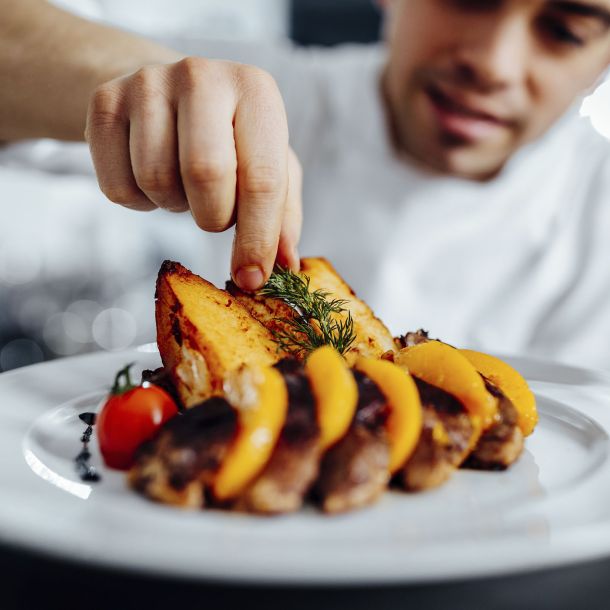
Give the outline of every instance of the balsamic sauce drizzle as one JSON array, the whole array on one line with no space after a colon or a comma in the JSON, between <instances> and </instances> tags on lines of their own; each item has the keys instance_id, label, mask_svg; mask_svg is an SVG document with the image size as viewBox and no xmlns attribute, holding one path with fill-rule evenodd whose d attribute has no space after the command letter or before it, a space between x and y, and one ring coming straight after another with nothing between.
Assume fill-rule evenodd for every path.
<instances>
[{"instance_id":1,"label":"balsamic sauce drizzle","mask_svg":"<svg viewBox=\"0 0 610 610\"><path fill-rule=\"evenodd\" d=\"M84 412L79 415L79 419L85 423L87 427L80 440L84 444L81 452L76 456L75 461L77 471L82 481L96 482L101 479L94 466L89 464L91 454L88 447L93 431L93 427L96 422L96 414L91 412Z\"/></svg>"}]
</instances>

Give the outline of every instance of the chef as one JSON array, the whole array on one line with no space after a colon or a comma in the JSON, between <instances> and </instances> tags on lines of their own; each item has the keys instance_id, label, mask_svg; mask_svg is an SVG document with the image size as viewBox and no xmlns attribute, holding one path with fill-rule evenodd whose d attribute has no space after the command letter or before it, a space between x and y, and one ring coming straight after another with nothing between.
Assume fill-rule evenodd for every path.
<instances>
[{"instance_id":1,"label":"chef","mask_svg":"<svg viewBox=\"0 0 610 610\"><path fill-rule=\"evenodd\" d=\"M256 290L267 280L275 262L297 269L300 254L326 256L395 333L422 326L448 342L502 352L522 353L610 368L610 145L577 115L578 102L601 80L610 63L610 0L385 0L385 43L317 51L178 39L162 44L74 16L40 0L0 0L0 141L12 142L32 137L87 141L100 189L110 200L132 210L188 211L203 232L222 232L235 225L230 274L243 289Z\"/></svg>"}]
</instances>

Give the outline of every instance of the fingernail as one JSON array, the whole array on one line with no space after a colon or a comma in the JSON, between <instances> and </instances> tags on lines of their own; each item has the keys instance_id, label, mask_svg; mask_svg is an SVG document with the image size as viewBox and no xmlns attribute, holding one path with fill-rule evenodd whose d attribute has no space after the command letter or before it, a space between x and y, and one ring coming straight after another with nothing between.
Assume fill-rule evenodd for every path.
<instances>
[{"instance_id":1,"label":"fingernail","mask_svg":"<svg viewBox=\"0 0 610 610\"><path fill-rule=\"evenodd\" d=\"M244 266L238 270L235 278L238 285L241 289L248 291L252 291L260 289L264 282L264 276L260 267L255 265L251 265L249 266Z\"/></svg>"}]
</instances>

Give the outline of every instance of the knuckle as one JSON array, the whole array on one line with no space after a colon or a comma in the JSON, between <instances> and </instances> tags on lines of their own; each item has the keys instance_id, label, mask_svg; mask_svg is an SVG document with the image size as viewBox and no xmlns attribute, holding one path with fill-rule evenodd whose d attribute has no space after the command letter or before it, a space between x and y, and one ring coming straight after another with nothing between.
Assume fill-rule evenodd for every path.
<instances>
[{"instance_id":1,"label":"knuckle","mask_svg":"<svg viewBox=\"0 0 610 610\"><path fill-rule=\"evenodd\" d=\"M249 65L240 66L239 73L239 77L243 85L255 92L276 90L277 86L275 80L270 73L258 67Z\"/></svg>"},{"instance_id":2,"label":"knuckle","mask_svg":"<svg viewBox=\"0 0 610 610\"><path fill-rule=\"evenodd\" d=\"M186 162L182 170L184 180L191 184L195 188L206 189L218 182L222 181L229 171L229 167L224 163L210 159L204 160L193 160Z\"/></svg>"},{"instance_id":3,"label":"knuckle","mask_svg":"<svg viewBox=\"0 0 610 610\"><path fill-rule=\"evenodd\" d=\"M195 222L198 228L204 231L207 231L207 227L206 222L204 217L198 213L194 211L192 211L192 215Z\"/></svg>"},{"instance_id":4,"label":"knuckle","mask_svg":"<svg viewBox=\"0 0 610 610\"><path fill-rule=\"evenodd\" d=\"M149 166L139 171L136 175L136 180L141 189L146 192L148 191L156 193L166 193L174 191L177 185L177 180L175 172L173 169L161 166Z\"/></svg>"},{"instance_id":5,"label":"knuckle","mask_svg":"<svg viewBox=\"0 0 610 610\"><path fill-rule=\"evenodd\" d=\"M271 164L251 164L243 171L243 178L242 191L247 197L256 199L261 196L276 196L284 190L284 178L278 166Z\"/></svg>"},{"instance_id":6,"label":"knuckle","mask_svg":"<svg viewBox=\"0 0 610 610\"><path fill-rule=\"evenodd\" d=\"M279 116L283 115L283 100L281 94L274 78L270 74L259 68L249 66L241 68L237 76L238 89L241 100L249 104L253 104L257 109L270 112ZM281 122L285 122L283 116Z\"/></svg>"},{"instance_id":7,"label":"knuckle","mask_svg":"<svg viewBox=\"0 0 610 610\"><path fill-rule=\"evenodd\" d=\"M119 101L122 95L122 93L118 87L108 82L97 87L92 94L91 105L93 110L109 111L115 109L119 106Z\"/></svg>"},{"instance_id":8,"label":"knuckle","mask_svg":"<svg viewBox=\"0 0 610 610\"><path fill-rule=\"evenodd\" d=\"M116 124L122 120L122 94L117 88L102 85L93 94L90 103L87 123L89 128L94 127L102 127Z\"/></svg>"},{"instance_id":9,"label":"knuckle","mask_svg":"<svg viewBox=\"0 0 610 610\"><path fill-rule=\"evenodd\" d=\"M189 208L188 204L184 202L183 203L177 202L172 202L171 204L167 204L164 209L172 213L179 214L184 212L188 210Z\"/></svg>"},{"instance_id":10,"label":"knuckle","mask_svg":"<svg viewBox=\"0 0 610 610\"><path fill-rule=\"evenodd\" d=\"M243 260L249 261L272 258L277 248L277 240L272 240L260 235L240 235L236 247L239 253L239 257Z\"/></svg>"},{"instance_id":11,"label":"knuckle","mask_svg":"<svg viewBox=\"0 0 610 610\"><path fill-rule=\"evenodd\" d=\"M138 104L166 99L165 82L158 70L158 68L153 66L144 66L136 71L132 76L129 83L129 100Z\"/></svg>"},{"instance_id":12,"label":"knuckle","mask_svg":"<svg viewBox=\"0 0 610 610\"><path fill-rule=\"evenodd\" d=\"M232 226L231 222L225 219L217 218L208 218L199 223L197 223L200 228L208 232L215 233L220 233L225 231Z\"/></svg>"},{"instance_id":13,"label":"knuckle","mask_svg":"<svg viewBox=\"0 0 610 610\"><path fill-rule=\"evenodd\" d=\"M219 212L217 215L210 215L207 222L207 231L216 233L223 232L232 226L232 215L228 213L224 214Z\"/></svg>"},{"instance_id":14,"label":"knuckle","mask_svg":"<svg viewBox=\"0 0 610 610\"><path fill-rule=\"evenodd\" d=\"M188 88L194 88L201 80L203 74L209 70L211 63L211 61L204 58L189 56L179 61L175 66L181 81Z\"/></svg>"},{"instance_id":15,"label":"knuckle","mask_svg":"<svg viewBox=\"0 0 610 610\"><path fill-rule=\"evenodd\" d=\"M127 205L132 204L141 200L141 195L138 190L128 185L110 184L101 185L100 188L103 193L111 202L123 205Z\"/></svg>"},{"instance_id":16,"label":"knuckle","mask_svg":"<svg viewBox=\"0 0 610 610\"><path fill-rule=\"evenodd\" d=\"M232 224L231 220L232 216L230 213L225 213L221 210L217 210L215 211L205 211L194 213L194 219L198 227L204 231L214 233L219 233L228 229Z\"/></svg>"},{"instance_id":17,"label":"knuckle","mask_svg":"<svg viewBox=\"0 0 610 610\"><path fill-rule=\"evenodd\" d=\"M156 70L153 66L143 66L133 73L131 77L131 83L135 86L139 88L146 89L150 88L155 85L157 81Z\"/></svg>"}]
</instances>

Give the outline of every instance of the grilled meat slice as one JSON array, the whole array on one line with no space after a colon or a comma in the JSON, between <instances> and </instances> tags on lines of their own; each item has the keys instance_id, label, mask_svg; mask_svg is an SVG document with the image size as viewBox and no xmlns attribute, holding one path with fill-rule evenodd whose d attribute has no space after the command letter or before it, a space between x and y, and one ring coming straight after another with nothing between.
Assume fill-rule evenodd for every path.
<instances>
[{"instance_id":1,"label":"grilled meat slice","mask_svg":"<svg viewBox=\"0 0 610 610\"><path fill-rule=\"evenodd\" d=\"M452 345L438 339L434 339L429 336L429 332L423 329L419 329L416 331L411 331L399 336L394 339L397 349L399 350L406 347L412 347L419 344L431 341L438 341L450 346Z\"/></svg>"},{"instance_id":2,"label":"grilled meat slice","mask_svg":"<svg viewBox=\"0 0 610 610\"><path fill-rule=\"evenodd\" d=\"M325 455L322 463L320 476L316 489L316 494L320 499L323 510L328 513L340 513L371 504L383 493L388 483L389 449L384 438L362 426L355 426L340 442Z\"/></svg>"},{"instance_id":3,"label":"grilled meat slice","mask_svg":"<svg viewBox=\"0 0 610 610\"><path fill-rule=\"evenodd\" d=\"M465 458L472 441L474 430L472 423L463 406L456 398L440 389L414 377L419 391L424 413L424 423L421 435L414 452L396 476L396 482L406 489L412 491L419 491L439 486L447 480Z\"/></svg>"},{"instance_id":4,"label":"grilled meat slice","mask_svg":"<svg viewBox=\"0 0 610 610\"><path fill-rule=\"evenodd\" d=\"M484 379L487 390L498 399L498 421L482 434L471 454L457 464L466 467L487 470L503 470L516 461L522 452L524 444L523 435L518 425L518 414L514 406L506 396L486 378L481 375ZM424 430L418 447L413 457L426 453L430 456L444 455L446 451L437 446L439 443L434 440L429 430L439 429L431 413L426 413L425 418ZM421 329L396 338L396 342L399 348L413 346L430 340L427 332ZM431 483L437 479L441 484L444 480L440 475L440 463L438 472L428 480L426 487L432 487ZM446 414L442 415L437 412L444 427L448 429L452 426ZM451 472L451 468L445 468L448 477ZM429 457L432 463L438 461L433 457ZM417 382L421 392L422 382Z\"/></svg>"},{"instance_id":5,"label":"grilled meat slice","mask_svg":"<svg viewBox=\"0 0 610 610\"><path fill-rule=\"evenodd\" d=\"M201 508L205 503L205 493L213 475L218 469L224 458L237 430L237 416L231 406L223 398L215 397L203 403L195 406L167 422L154 439L144 444L138 451L135 463L128 475L128 482L135 490L153 500L193 508Z\"/></svg>"},{"instance_id":6,"label":"grilled meat slice","mask_svg":"<svg viewBox=\"0 0 610 610\"><path fill-rule=\"evenodd\" d=\"M424 343L430 340L428 331L422 329L418 329L420 330L407 332L406 334L395 338L395 342L399 350L406 347L411 347L421 343Z\"/></svg>"},{"instance_id":7,"label":"grilled meat slice","mask_svg":"<svg viewBox=\"0 0 610 610\"><path fill-rule=\"evenodd\" d=\"M321 450L319 442L320 435L316 415L316 404L306 376L300 363L294 360L282 360L275 366L282 373L288 389L289 403L287 417L279 439L270 459L263 471L234 504L235 509L251 512L272 514L289 512L297 510L302 506L305 497L317 477Z\"/></svg>"},{"instance_id":8,"label":"grilled meat slice","mask_svg":"<svg viewBox=\"0 0 610 610\"><path fill-rule=\"evenodd\" d=\"M358 384L359 398L354 419L346 435L325 453L320 466L320 473L315 490L324 511L330 513L338 513L361 507L374 502L385 489L389 481L389 446L384 427L390 411L385 398L372 380L356 370L354 373Z\"/></svg>"},{"instance_id":9,"label":"grilled meat slice","mask_svg":"<svg viewBox=\"0 0 610 610\"><path fill-rule=\"evenodd\" d=\"M494 385L485 379L487 390L498 398L498 421L483 433L476 446L464 463L462 467L484 470L504 470L517 460L523 451L524 443L524 438L518 423L518 413L512 402Z\"/></svg>"}]
</instances>

